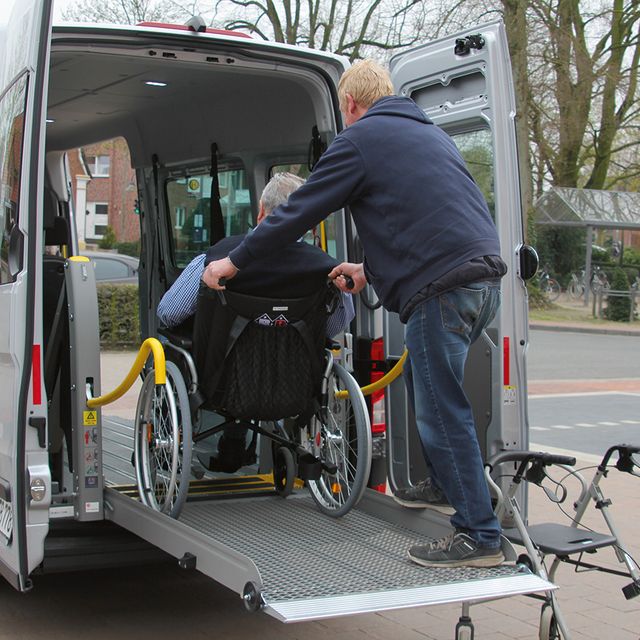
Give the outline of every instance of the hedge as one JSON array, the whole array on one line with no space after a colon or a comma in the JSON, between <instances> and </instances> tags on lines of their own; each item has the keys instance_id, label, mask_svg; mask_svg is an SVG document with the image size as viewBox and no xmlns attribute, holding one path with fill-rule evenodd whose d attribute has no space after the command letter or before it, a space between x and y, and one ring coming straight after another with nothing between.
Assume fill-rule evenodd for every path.
<instances>
[{"instance_id":1,"label":"hedge","mask_svg":"<svg viewBox=\"0 0 640 640\"><path fill-rule=\"evenodd\" d=\"M121 349L138 348L141 342L139 317L138 286L126 284L97 284L99 315L99 330L101 349Z\"/></svg>"}]
</instances>

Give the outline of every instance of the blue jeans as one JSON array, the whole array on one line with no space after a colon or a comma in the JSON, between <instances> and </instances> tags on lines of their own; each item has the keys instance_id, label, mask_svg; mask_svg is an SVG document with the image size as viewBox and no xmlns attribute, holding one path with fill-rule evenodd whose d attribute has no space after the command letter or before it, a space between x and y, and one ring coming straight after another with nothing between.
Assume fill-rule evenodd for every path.
<instances>
[{"instance_id":1,"label":"blue jeans","mask_svg":"<svg viewBox=\"0 0 640 640\"><path fill-rule=\"evenodd\" d=\"M454 289L422 303L412 313L406 325L406 345L409 353L407 382L414 407L417 425L425 458L433 482L440 488L455 511L450 523L457 529L467 532L481 547L494 548L499 546L500 526L493 513L490 496L483 470L483 464L471 407L462 386L465 364L470 346L494 317L500 303L500 285L493 282L478 282Z\"/></svg>"}]
</instances>

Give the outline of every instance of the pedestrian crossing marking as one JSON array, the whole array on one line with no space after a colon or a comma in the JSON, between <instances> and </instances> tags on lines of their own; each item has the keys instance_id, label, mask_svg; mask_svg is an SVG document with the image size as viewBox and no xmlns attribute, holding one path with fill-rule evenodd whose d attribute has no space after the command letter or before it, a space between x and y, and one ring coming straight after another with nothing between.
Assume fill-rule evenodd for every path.
<instances>
[{"instance_id":1,"label":"pedestrian crossing marking","mask_svg":"<svg viewBox=\"0 0 640 640\"><path fill-rule=\"evenodd\" d=\"M621 420L622 423L627 424L639 425L640 423L640 421L636 420Z\"/></svg>"},{"instance_id":2,"label":"pedestrian crossing marking","mask_svg":"<svg viewBox=\"0 0 640 640\"><path fill-rule=\"evenodd\" d=\"M602 421L597 424L604 426L619 426L619 422Z\"/></svg>"},{"instance_id":3,"label":"pedestrian crossing marking","mask_svg":"<svg viewBox=\"0 0 640 640\"><path fill-rule=\"evenodd\" d=\"M567 425L563 425L559 424L561 425L551 425L551 428L555 429L564 430L570 430L574 428L575 427Z\"/></svg>"},{"instance_id":4,"label":"pedestrian crossing marking","mask_svg":"<svg viewBox=\"0 0 640 640\"><path fill-rule=\"evenodd\" d=\"M550 429L546 427L533 426L529 429L536 431L549 431Z\"/></svg>"},{"instance_id":5,"label":"pedestrian crossing marking","mask_svg":"<svg viewBox=\"0 0 640 640\"><path fill-rule=\"evenodd\" d=\"M576 426L581 427L597 427L597 425L593 423L589 423L583 422L585 423L576 423Z\"/></svg>"}]
</instances>

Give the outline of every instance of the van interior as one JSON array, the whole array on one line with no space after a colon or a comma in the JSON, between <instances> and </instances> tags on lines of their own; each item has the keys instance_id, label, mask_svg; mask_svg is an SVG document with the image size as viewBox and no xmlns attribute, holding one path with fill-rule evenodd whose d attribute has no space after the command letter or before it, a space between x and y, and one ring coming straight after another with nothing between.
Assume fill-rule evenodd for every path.
<instances>
[{"instance_id":1,"label":"van interior","mask_svg":"<svg viewBox=\"0 0 640 640\"><path fill-rule=\"evenodd\" d=\"M338 131L337 98L326 79L327 74L339 75L341 62L330 69L301 50L298 61L278 51L277 46L266 47L258 54L241 47L245 39L231 35L212 41L192 32L189 39L149 29L149 33L116 31L106 36L104 28L92 38L90 28L79 35L71 27L54 31L51 53L46 136L47 162L45 204L45 245L53 249L45 252L44 282L45 374L49 406L49 433L53 480L64 493L64 437L68 453L72 448L68 431L70 406L69 389L68 320L64 312L64 257L79 252L73 229L74 208L65 169L64 151L117 137L125 138L137 176L141 230L140 301L141 330L143 337L155 334L157 302L191 258L211 245L210 218L213 176L217 166L217 182L228 186L221 200L227 233L245 233L254 223L259 195L274 168L295 166L301 175ZM195 234L185 217L200 215L201 234ZM194 207L182 207L187 194Z\"/></svg>"}]
</instances>

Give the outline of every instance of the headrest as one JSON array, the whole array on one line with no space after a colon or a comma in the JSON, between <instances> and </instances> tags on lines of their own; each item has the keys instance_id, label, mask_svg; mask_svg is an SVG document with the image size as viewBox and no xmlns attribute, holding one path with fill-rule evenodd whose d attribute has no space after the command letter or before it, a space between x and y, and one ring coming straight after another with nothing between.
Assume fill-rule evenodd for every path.
<instances>
[{"instance_id":1,"label":"headrest","mask_svg":"<svg viewBox=\"0 0 640 640\"><path fill-rule=\"evenodd\" d=\"M45 227L45 246L61 246L63 245L70 246L70 238L68 221L64 218L60 216L56 216L52 222L52 226Z\"/></svg>"}]
</instances>

